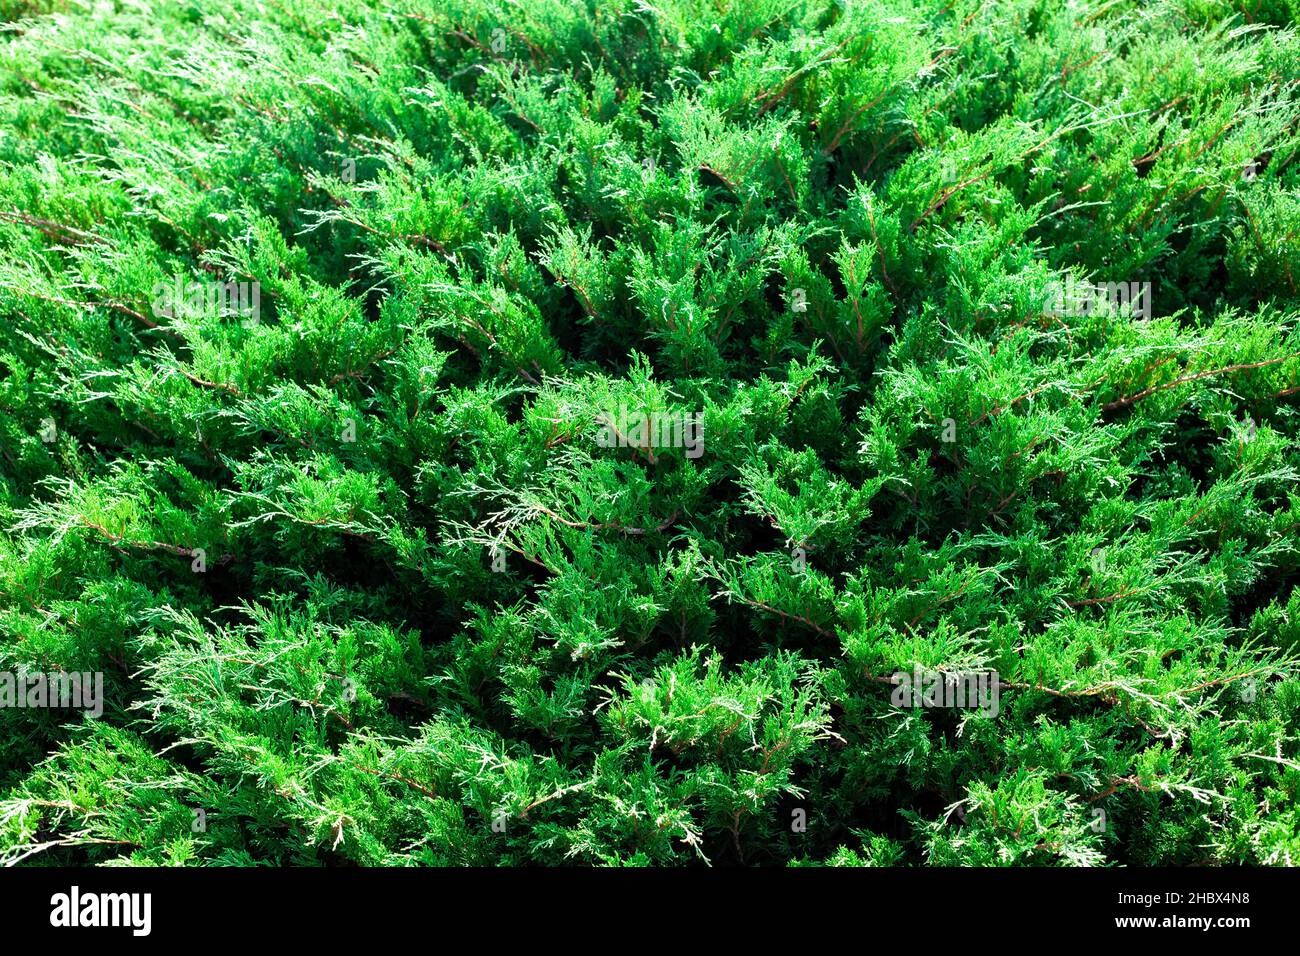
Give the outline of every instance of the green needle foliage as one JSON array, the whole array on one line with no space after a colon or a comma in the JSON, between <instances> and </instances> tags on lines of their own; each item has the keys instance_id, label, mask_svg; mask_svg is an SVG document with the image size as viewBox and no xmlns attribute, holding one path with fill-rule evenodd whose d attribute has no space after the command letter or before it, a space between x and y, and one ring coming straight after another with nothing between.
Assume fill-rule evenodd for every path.
<instances>
[{"instance_id":1,"label":"green needle foliage","mask_svg":"<svg viewBox=\"0 0 1300 956\"><path fill-rule=\"evenodd\" d=\"M0 673L102 673L103 713L39 705L0 708L0 863L115 865L1264 865L1300 863L1300 447L1300 7L1295 0L273 0L3 0L0 72ZM994 673L995 710L895 706L895 674Z\"/></svg>"}]
</instances>

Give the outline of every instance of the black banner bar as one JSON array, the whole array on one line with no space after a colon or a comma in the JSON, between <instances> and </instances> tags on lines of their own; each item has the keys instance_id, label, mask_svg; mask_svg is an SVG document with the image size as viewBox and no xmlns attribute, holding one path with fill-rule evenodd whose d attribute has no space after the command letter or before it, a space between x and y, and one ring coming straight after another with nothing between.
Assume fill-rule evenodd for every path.
<instances>
[{"instance_id":1,"label":"black banner bar","mask_svg":"<svg viewBox=\"0 0 1300 956\"><path fill-rule=\"evenodd\" d=\"M475 926L494 941L517 934L529 942L560 942L565 936L642 926L659 935L679 920L721 940L780 931L784 924L811 942L824 932L898 933L901 938L975 932L991 941L1005 932L1050 934L1026 939L1083 939L1194 933L1229 944L1239 934L1262 930L1276 933L1292 925L1300 881L1295 869L1030 870L897 869L649 870L534 869L492 870L33 869L0 871L0 912L10 930L89 941L94 937L126 944L240 942L333 945L411 932L427 938L431 922L449 933Z\"/></svg>"}]
</instances>

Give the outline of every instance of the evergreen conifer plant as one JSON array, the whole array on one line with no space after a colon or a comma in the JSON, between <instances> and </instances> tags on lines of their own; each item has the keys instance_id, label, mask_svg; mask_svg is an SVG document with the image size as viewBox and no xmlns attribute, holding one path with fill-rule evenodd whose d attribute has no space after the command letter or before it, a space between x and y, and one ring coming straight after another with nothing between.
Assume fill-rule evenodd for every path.
<instances>
[{"instance_id":1,"label":"evergreen conifer plant","mask_svg":"<svg viewBox=\"0 0 1300 956\"><path fill-rule=\"evenodd\" d=\"M1300 4L1285 0L0 0L0 862L11 865L1132 866L1300 863L1300 446Z\"/></svg>"}]
</instances>

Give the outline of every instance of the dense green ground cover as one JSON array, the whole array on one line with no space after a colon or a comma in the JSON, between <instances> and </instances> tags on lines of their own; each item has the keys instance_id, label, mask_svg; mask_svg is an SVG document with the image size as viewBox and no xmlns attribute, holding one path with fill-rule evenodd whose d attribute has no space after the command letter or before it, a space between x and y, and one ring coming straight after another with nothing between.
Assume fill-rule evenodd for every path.
<instances>
[{"instance_id":1,"label":"dense green ground cover","mask_svg":"<svg viewBox=\"0 0 1300 956\"><path fill-rule=\"evenodd\" d=\"M0 708L0 861L29 863L339 864L1294 864L1300 855L1297 401L1300 396L1300 42L1297 0L956 0L259 0L3 0L0 90L0 668L20 681L51 672L103 672L103 714L16 706ZM914 669L998 673L997 712L892 706L890 674ZM643 414L689 428L675 448L603 440ZM223 283L258 295L255 314L170 296ZM1088 281L1146 288L1143 307L1060 296Z\"/></svg>"}]
</instances>

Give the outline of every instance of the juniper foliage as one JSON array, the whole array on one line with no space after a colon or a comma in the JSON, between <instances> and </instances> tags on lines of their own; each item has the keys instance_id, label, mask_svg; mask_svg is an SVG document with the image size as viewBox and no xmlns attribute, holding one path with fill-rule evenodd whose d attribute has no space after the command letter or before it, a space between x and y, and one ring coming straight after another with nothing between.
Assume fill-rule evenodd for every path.
<instances>
[{"instance_id":1,"label":"juniper foliage","mask_svg":"<svg viewBox=\"0 0 1300 956\"><path fill-rule=\"evenodd\" d=\"M981 865L1295 863L1300 855L1297 373L1300 369L1300 41L1297 0L746 0L442 0L330 0L3 0L0 97L0 671L104 673L104 713L0 709L0 857L5 863L314 865L607 864ZM892 706L890 675L911 669L997 671L999 713ZM598 439L621 409L634 421L700 419L699 446ZM260 311L158 306L159 290L196 284L257 289ZM1149 310L1097 299L1086 308L1058 308L1062 285L1149 282Z\"/></svg>"}]
</instances>

